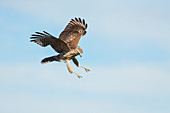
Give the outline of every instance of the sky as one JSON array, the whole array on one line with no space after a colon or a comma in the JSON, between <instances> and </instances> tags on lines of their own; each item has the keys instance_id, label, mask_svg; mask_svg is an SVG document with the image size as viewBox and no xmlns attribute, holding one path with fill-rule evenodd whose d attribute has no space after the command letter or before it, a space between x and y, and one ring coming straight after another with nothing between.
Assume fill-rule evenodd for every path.
<instances>
[{"instance_id":1,"label":"sky","mask_svg":"<svg viewBox=\"0 0 170 113\"><path fill-rule=\"evenodd\" d=\"M0 60L0 113L69 113L156 113L169 113L170 111L170 49L170 20L170 1L166 0L119 0L107 0L103 1L93 0L88 0L84 1L78 0L66 0L62 1L54 0L0 0L0 37L1 41L0 48L1 55ZM65 63L54 62L42 65L40 62L43 58L58 54L50 47L43 48L36 44L30 42L30 36L37 31L41 32L44 30L57 37L64 29L71 19L76 17L80 17L85 19L88 25L87 34L81 38L79 45L84 50L83 57L76 56L82 66L88 67L91 71L86 73L82 68L78 68L73 64L73 70L84 77L80 80L77 76L68 72Z\"/></svg>"}]
</instances>

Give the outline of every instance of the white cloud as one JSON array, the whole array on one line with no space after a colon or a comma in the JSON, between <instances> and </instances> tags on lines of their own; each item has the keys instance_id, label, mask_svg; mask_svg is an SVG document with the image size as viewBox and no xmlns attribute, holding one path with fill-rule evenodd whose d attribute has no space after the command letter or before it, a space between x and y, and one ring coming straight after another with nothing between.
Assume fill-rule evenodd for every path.
<instances>
[{"instance_id":1,"label":"white cloud","mask_svg":"<svg viewBox=\"0 0 170 113\"><path fill-rule=\"evenodd\" d=\"M166 111L163 113L166 113L167 109L164 105L165 109L161 107L160 103L164 102L167 103L163 97L169 98L170 91L169 86L170 84L168 80L170 79L168 70L163 70L161 66L150 64L128 64L124 65L107 67L97 66L90 66L91 72L87 73L82 69L73 68L75 71L83 76L83 78L79 79L74 75L69 74L67 70L65 65L61 63L53 63L44 65L38 64L29 63L25 64L4 64L0 66L1 70L0 81L1 86L0 89L0 99L1 103L0 105L2 108L0 111L8 113L15 111L19 113L42 112L40 113L52 112L61 112L65 113L69 111L69 112L80 113L78 112L87 113L88 111L100 113L106 112L109 113L118 112L125 113L148 112L148 110L151 112L155 111L155 112L159 113L159 109ZM138 102L134 99L138 98ZM163 65L167 67L167 64ZM154 106L160 106L157 108Z\"/></svg>"},{"instance_id":2,"label":"white cloud","mask_svg":"<svg viewBox=\"0 0 170 113\"><path fill-rule=\"evenodd\" d=\"M53 64L41 65L26 64L22 65L10 66L1 66L2 71L1 80L5 81L6 84L20 84L32 87L37 84L37 82L43 85L51 86L59 88L69 89L83 91L88 92L92 92L119 93L131 93L131 94L135 93L139 94L158 95L169 94L170 92L169 85L170 85L168 80L169 78L169 72L156 65L147 64L139 65L130 65L132 64L113 67L95 67L91 66L91 72L87 73L82 69L74 67L73 67L76 72L82 75L83 75L83 79L78 79L75 74L70 74L67 70L65 64L58 63L58 64L54 63Z\"/></svg>"},{"instance_id":3,"label":"white cloud","mask_svg":"<svg viewBox=\"0 0 170 113\"><path fill-rule=\"evenodd\" d=\"M120 108L123 108L119 105L115 105L117 104L115 102L114 104L106 101L102 101L86 100L81 100L74 98L75 99L63 98L42 98L38 96L25 95L23 94L21 95L17 95L19 96L14 95L15 97L16 98L12 98L6 95L0 96L1 104L0 102L1 107L0 112L7 113L15 112L20 113L38 113L36 112L45 113L49 112L52 113L60 112L65 113L85 113L89 112L90 113L101 113L105 112L109 113L116 112L128 113L127 111L125 112L121 112L124 111ZM132 110L131 113L134 113Z\"/></svg>"},{"instance_id":4,"label":"white cloud","mask_svg":"<svg viewBox=\"0 0 170 113\"><path fill-rule=\"evenodd\" d=\"M106 39L111 41L120 40L122 43L131 45L133 43L150 42L158 45L164 48L168 48L170 47L168 42L170 35L169 31L170 27L170 23L169 21L170 17L169 13L170 11L167 7L163 7L163 3L159 3L158 1L154 1L154 5L152 0L148 1L135 1L133 0L127 3L126 1L116 1L98 2L98 5L94 5L96 2L88 3L88 1L84 3L76 1L67 1L67 3L59 1L38 1L40 0L32 1L24 1L17 0L13 1L8 1L1 2L1 5L15 10L32 16L40 21L46 21L51 24L52 23L60 23L64 27L70 19L75 16L79 16L84 17L87 21L89 25L88 32L88 37L98 35L102 37L104 36ZM157 7L158 4L161 7ZM97 40L102 40L101 38Z\"/></svg>"}]
</instances>

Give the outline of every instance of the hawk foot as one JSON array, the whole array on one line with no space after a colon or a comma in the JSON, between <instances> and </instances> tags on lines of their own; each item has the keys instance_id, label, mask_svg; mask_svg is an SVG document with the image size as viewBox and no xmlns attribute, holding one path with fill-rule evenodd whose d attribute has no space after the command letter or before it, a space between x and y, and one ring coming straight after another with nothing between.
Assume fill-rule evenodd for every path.
<instances>
[{"instance_id":1,"label":"hawk foot","mask_svg":"<svg viewBox=\"0 0 170 113\"><path fill-rule=\"evenodd\" d=\"M82 78L82 76L74 72L73 73L77 75L78 78Z\"/></svg>"},{"instance_id":2,"label":"hawk foot","mask_svg":"<svg viewBox=\"0 0 170 113\"><path fill-rule=\"evenodd\" d=\"M86 73L87 72L91 70L85 67L81 66L80 67L85 69Z\"/></svg>"}]
</instances>

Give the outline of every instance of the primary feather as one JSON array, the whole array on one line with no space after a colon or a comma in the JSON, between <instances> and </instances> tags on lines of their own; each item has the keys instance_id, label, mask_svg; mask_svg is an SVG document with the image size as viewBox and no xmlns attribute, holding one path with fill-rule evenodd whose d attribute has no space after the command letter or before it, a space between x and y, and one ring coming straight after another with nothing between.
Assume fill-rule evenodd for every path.
<instances>
[{"instance_id":1,"label":"primary feather","mask_svg":"<svg viewBox=\"0 0 170 113\"><path fill-rule=\"evenodd\" d=\"M31 38L31 42L34 42L38 44L43 47L45 47L49 45L57 52L59 53L66 52L70 51L70 49L68 45L66 44L68 43L66 43L62 40L53 36L45 31L42 31L45 33L35 32L37 34L33 34Z\"/></svg>"}]
</instances>

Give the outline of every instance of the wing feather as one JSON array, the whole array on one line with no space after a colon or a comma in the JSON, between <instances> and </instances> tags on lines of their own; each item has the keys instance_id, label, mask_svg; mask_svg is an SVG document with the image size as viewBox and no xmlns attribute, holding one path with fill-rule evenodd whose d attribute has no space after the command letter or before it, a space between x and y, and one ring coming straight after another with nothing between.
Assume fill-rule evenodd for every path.
<instances>
[{"instance_id":1,"label":"wing feather","mask_svg":"<svg viewBox=\"0 0 170 113\"><path fill-rule=\"evenodd\" d=\"M75 19L78 23L78 19L76 18Z\"/></svg>"},{"instance_id":2,"label":"wing feather","mask_svg":"<svg viewBox=\"0 0 170 113\"><path fill-rule=\"evenodd\" d=\"M85 25L85 20L83 18L83 25ZM87 28L87 27L86 26L86 28Z\"/></svg>"},{"instance_id":3,"label":"wing feather","mask_svg":"<svg viewBox=\"0 0 170 113\"><path fill-rule=\"evenodd\" d=\"M68 45L72 48L73 46L73 48L78 46L78 45L80 38L86 34L87 24L86 25L84 18L83 20L80 18L74 18L76 19L71 19L71 20L66 27L62 33L60 34L59 39L64 40L67 44L68 42Z\"/></svg>"},{"instance_id":4,"label":"wing feather","mask_svg":"<svg viewBox=\"0 0 170 113\"><path fill-rule=\"evenodd\" d=\"M79 22L82 23L81 18L79 18Z\"/></svg>"},{"instance_id":5,"label":"wing feather","mask_svg":"<svg viewBox=\"0 0 170 113\"><path fill-rule=\"evenodd\" d=\"M29 41L34 42L38 44L43 47L45 47L49 45L57 52L59 53L64 52L68 52L70 49L68 45L66 44L68 43L66 43L62 40L53 36L47 32L46 31L42 31L45 33L35 32L37 34L33 34L32 37L30 37L31 40Z\"/></svg>"}]
</instances>

